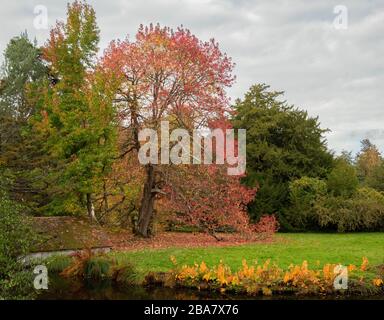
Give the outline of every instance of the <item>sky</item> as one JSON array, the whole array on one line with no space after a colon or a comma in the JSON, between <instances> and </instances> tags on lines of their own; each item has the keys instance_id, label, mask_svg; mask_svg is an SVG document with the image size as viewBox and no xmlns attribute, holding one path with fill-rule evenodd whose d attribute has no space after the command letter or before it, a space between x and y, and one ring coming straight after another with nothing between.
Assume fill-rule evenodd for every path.
<instances>
[{"instance_id":1,"label":"sky","mask_svg":"<svg viewBox=\"0 0 384 320\"><path fill-rule=\"evenodd\" d=\"M105 49L111 40L128 36L133 39L140 24L158 23L174 28L182 25L204 41L213 38L219 42L221 50L229 55L236 64L235 70L236 82L227 92L233 101L242 97L252 84L263 83L270 85L272 90L284 91L287 102L307 111L312 116L318 116L322 127L332 130L327 134L328 147L337 153L346 150L356 153L359 149L361 140L368 137L384 153L384 0L210 0L88 0L96 11L98 23L101 30L100 50ZM65 19L67 1L49 0L30 0L2 1L0 15L0 51L3 52L9 39L27 30L30 38L36 38L39 45L44 45L50 30L56 21ZM43 22L45 10L47 14L47 23Z\"/></svg>"}]
</instances>

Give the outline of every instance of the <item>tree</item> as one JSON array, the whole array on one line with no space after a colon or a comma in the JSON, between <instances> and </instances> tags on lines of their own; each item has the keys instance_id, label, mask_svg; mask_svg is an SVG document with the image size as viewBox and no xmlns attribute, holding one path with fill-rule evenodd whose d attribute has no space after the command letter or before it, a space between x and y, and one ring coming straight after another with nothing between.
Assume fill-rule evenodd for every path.
<instances>
[{"instance_id":1,"label":"tree","mask_svg":"<svg viewBox=\"0 0 384 320\"><path fill-rule=\"evenodd\" d=\"M175 170L174 168L168 168L165 188L163 188L167 195L161 202L166 211L172 210L175 214L174 220L191 226L195 226L218 239L214 232L221 228L231 228L246 234L252 231L246 209L247 204L253 200L256 191L240 184L240 176L231 176L227 175L226 166L222 165L188 165L179 167Z\"/></svg>"},{"instance_id":2,"label":"tree","mask_svg":"<svg viewBox=\"0 0 384 320\"><path fill-rule=\"evenodd\" d=\"M244 179L245 184L252 187L258 187L257 199L249 206L251 217L255 220L263 214L271 214L276 213L283 228L290 228L286 215L290 213L284 210L289 206L289 182L304 176L324 178L332 165L333 157L327 149L324 134L327 130L321 129L317 118L309 117L307 112L298 109L284 101L279 100L283 92L270 91L268 86L264 84L259 84L251 87L242 100L237 100L235 104L236 114L232 121L235 128L243 128L247 130L247 175Z\"/></svg>"},{"instance_id":3,"label":"tree","mask_svg":"<svg viewBox=\"0 0 384 320\"><path fill-rule=\"evenodd\" d=\"M30 105L27 93L27 85L31 85L44 77L46 73L46 69L41 59L41 50L36 46L36 42L32 43L28 38L27 32L11 39L6 48L4 55L4 63L2 67L1 93L0 100L0 110L2 116L8 115L12 120L18 124L25 124L35 110L34 105ZM13 136L17 131L11 130L7 135ZM2 122L3 125L7 122Z\"/></svg>"},{"instance_id":4,"label":"tree","mask_svg":"<svg viewBox=\"0 0 384 320\"><path fill-rule=\"evenodd\" d=\"M336 196L340 196L349 197L355 192L357 188L359 183L356 170L352 165L348 163L343 159L336 159L336 163L334 167L329 174L327 178L327 184L328 190L332 195Z\"/></svg>"},{"instance_id":5,"label":"tree","mask_svg":"<svg viewBox=\"0 0 384 320\"><path fill-rule=\"evenodd\" d=\"M100 66L95 66L99 37L99 30L96 23L95 12L88 4L77 1L68 5L67 19L65 23L59 21L51 31L49 40L44 49L44 57L49 67L52 80L47 85L44 97L44 103L35 123L36 128L42 137L46 139L45 150L56 160L51 170L50 182L56 199L47 206L55 214L62 214L66 213L81 214L85 206L89 216L93 221L97 220L94 207L94 194L101 191L104 178L110 169L115 156L116 136L115 114L113 104L113 100L117 82L114 76L105 72Z\"/></svg>"},{"instance_id":6,"label":"tree","mask_svg":"<svg viewBox=\"0 0 384 320\"><path fill-rule=\"evenodd\" d=\"M357 154L356 159L356 163L359 177L361 181L365 181L366 178L370 176L375 168L380 165L381 160L381 156L379 151L375 145L371 143L369 139L365 139L361 141L361 151Z\"/></svg>"},{"instance_id":7,"label":"tree","mask_svg":"<svg viewBox=\"0 0 384 320\"><path fill-rule=\"evenodd\" d=\"M23 33L19 36L12 38L6 48L4 55L4 63L2 67L0 86L0 164L7 168L6 173L12 182L7 188L12 198L26 202L36 201L41 194L40 188L36 185L41 178L40 171L42 158L41 147L30 132L30 120L36 112L37 106L38 89L42 81L47 78L47 70L41 58L41 50L36 47L36 42L32 43L28 38L27 33ZM38 200L42 202L42 197Z\"/></svg>"},{"instance_id":8,"label":"tree","mask_svg":"<svg viewBox=\"0 0 384 320\"><path fill-rule=\"evenodd\" d=\"M143 128L159 130L161 120L169 120L178 127L185 128L191 131L196 128L209 127L209 123L215 120L225 118L226 114L230 109L225 90L235 80L231 74L233 66L232 62L226 55L221 53L215 41L205 42L200 41L186 29L178 28L175 32L169 28L151 25L147 27L140 26L135 41L126 40L112 42L102 58L103 68L113 74L120 76L121 82L116 99L119 106L119 117L121 125L128 133L129 137L122 146L121 155L126 154L134 150L138 152L140 145L138 133ZM136 231L140 235L147 237L150 223L152 219L156 196L160 191L163 178L161 165L150 163L145 166L146 180L144 184Z\"/></svg>"},{"instance_id":9,"label":"tree","mask_svg":"<svg viewBox=\"0 0 384 320\"><path fill-rule=\"evenodd\" d=\"M287 217L292 226L305 230L316 228L315 215L316 217L315 205L319 198L325 196L327 193L327 185L325 181L315 178L304 177L290 182L289 186L291 207L289 209L293 212Z\"/></svg>"},{"instance_id":10,"label":"tree","mask_svg":"<svg viewBox=\"0 0 384 320\"><path fill-rule=\"evenodd\" d=\"M352 165L354 165L354 159L352 155L352 152L350 151L343 150L338 158L343 160L349 164Z\"/></svg>"},{"instance_id":11,"label":"tree","mask_svg":"<svg viewBox=\"0 0 384 320\"><path fill-rule=\"evenodd\" d=\"M366 178L366 185L379 191L384 192L384 160L381 160L380 164L374 167L370 173Z\"/></svg>"}]
</instances>

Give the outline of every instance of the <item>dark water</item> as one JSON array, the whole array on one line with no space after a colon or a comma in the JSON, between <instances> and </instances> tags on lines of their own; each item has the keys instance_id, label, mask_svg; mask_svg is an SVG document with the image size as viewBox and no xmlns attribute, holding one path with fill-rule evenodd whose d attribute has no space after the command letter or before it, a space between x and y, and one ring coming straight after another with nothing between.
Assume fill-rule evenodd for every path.
<instances>
[{"instance_id":1,"label":"dark water","mask_svg":"<svg viewBox=\"0 0 384 320\"><path fill-rule=\"evenodd\" d=\"M44 291L39 295L38 299L52 300L53 299L96 300L139 300L143 299L150 300L202 300L206 299L233 300L241 299L266 300L276 299L280 300L305 299L330 299L334 300L349 299L353 300L362 299L377 299L384 300L384 296L365 297L357 296L350 296L346 297L338 296L329 296L325 297L313 296L300 297L292 295L283 296L275 295L270 297L262 296L253 296L229 294L222 294L215 292L201 291L190 289L154 287L132 286L119 286L108 280L98 281L85 281L85 282L67 279L57 276L50 276L49 289Z\"/></svg>"},{"instance_id":2,"label":"dark water","mask_svg":"<svg viewBox=\"0 0 384 320\"><path fill-rule=\"evenodd\" d=\"M143 299L154 300L187 300L222 299L242 299L248 297L232 295L234 296L223 295L215 292L201 291L189 289L183 289L159 287L129 286L125 286L117 285L109 280L95 281L78 281L71 279L67 279L57 276L51 276L49 280L49 289L41 292L38 299L75 299L77 300L88 299L127 300L139 300Z\"/></svg>"}]
</instances>

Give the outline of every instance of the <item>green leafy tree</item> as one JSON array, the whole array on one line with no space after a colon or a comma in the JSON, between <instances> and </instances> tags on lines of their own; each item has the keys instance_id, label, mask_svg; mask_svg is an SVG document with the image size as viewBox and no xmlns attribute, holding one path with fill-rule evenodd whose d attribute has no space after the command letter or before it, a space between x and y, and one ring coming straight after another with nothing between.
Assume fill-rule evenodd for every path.
<instances>
[{"instance_id":1,"label":"green leafy tree","mask_svg":"<svg viewBox=\"0 0 384 320\"><path fill-rule=\"evenodd\" d=\"M351 165L354 165L354 159L352 155L352 152L350 151L343 150L338 158L341 159L342 159L346 162Z\"/></svg>"},{"instance_id":2,"label":"green leafy tree","mask_svg":"<svg viewBox=\"0 0 384 320\"><path fill-rule=\"evenodd\" d=\"M289 183L290 199L291 205L289 209L291 213L288 217L289 221L294 228L307 229L314 229L318 228L315 217L316 213L314 206L319 199L327 194L327 185L325 181L316 178L303 177Z\"/></svg>"},{"instance_id":3,"label":"green leafy tree","mask_svg":"<svg viewBox=\"0 0 384 320\"><path fill-rule=\"evenodd\" d=\"M233 120L234 128L243 128L247 130L247 176L244 180L245 184L254 187L258 185L259 189L255 200L249 208L251 217L256 220L263 214L270 214L274 213L278 215L281 226L286 229L290 227L287 217L289 213L285 211L289 204L289 182L304 176L313 177L325 177L332 165L333 157L327 150L324 134L326 130L321 129L317 118L309 117L306 111L300 110L280 99L283 92L270 91L268 86L264 84L259 84L251 87L242 100L237 100L235 106L237 112Z\"/></svg>"},{"instance_id":4,"label":"green leafy tree","mask_svg":"<svg viewBox=\"0 0 384 320\"><path fill-rule=\"evenodd\" d=\"M95 12L88 4L77 1L68 5L67 19L65 23L59 22L51 32L50 38L44 49L44 56L49 66L51 75L53 80L48 84L44 99L44 104L39 113L35 125L41 136L46 139L45 149L55 160L50 171L49 181L55 198L46 208L54 214L81 214L86 209L90 218L97 221L94 205L95 194L100 191L104 178L110 169L115 156L116 134L115 116L113 104L113 98L116 90L113 75L107 77L101 68L96 65L96 54L98 50L99 30L96 23Z\"/></svg>"},{"instance_id":5,"label":"green leafy tree","mask_svg":"<svg viewBox=\"0 0 384 320\"><path fill-rule=\"evenodd\" d=\"M347 162L343 158L337 159L334 167L327 177L327 186L329 191L331 195L337 196L350 197L356 190L359 184L359 179L358 181L357 173L355 167Z\"/></svg>"}]
</instances>

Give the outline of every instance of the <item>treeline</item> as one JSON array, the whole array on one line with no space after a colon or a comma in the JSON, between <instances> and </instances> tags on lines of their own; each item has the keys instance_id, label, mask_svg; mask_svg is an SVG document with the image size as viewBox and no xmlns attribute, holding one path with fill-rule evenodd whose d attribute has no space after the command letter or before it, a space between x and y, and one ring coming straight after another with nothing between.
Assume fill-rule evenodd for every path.
<instances>
[{"instance_id":1,"label":"treeline","mask_svg":"<svg viewBox=\"0 0 384 320\"><path fill-rule=\"evenodd\" d=\"M132 227L134 232L145 237L150 236L157 221L175 221L194 226L213 235L218 228L230 225L238 230L249 231L246 205L253 199L254 190L242 185L239 177L226 175L226 166L213 165L205 166L171 166L150 164L140 165L137 155L142 144L138 133L143 129L159 130L162 121L167 120L171 129L182 128L191 132L195 129L230 126L228 115L231 108L225 89L233 83L233 61L219 50L218 44L214 41L202 42L183 27L175 30L157 25L140 26L135 39L122 41L112 41L102 56L98 57L99 30L93 8L84 2L76 1L68 6L66 22L57 22L44 46L39 48L24 34L11 40L5 52L1 83L0 116L2 125L0 133L1 171L3 186L15 201L22 204L32 215L67 215L88 216L95 223Z\"/></svg>"},{"instance_id":2,"label":"treeline","mask_svg":"<svg viewBox=\"0 0 384 320\"><path fill-rule=\"evenodd\" d=\"M276 215L283 230L335 230L339 231L380 230L384 224L383 181L384 177L383 160L376 147L365 140L361 151L353 160L348 152L337 158L329 151L318 119L282 100L282 92L273 92L264 84L252 86L244 98L231 106L225 90L234 82L232 60L221 52L216 41L202 42L184 28L174 30L157 26L140 27L134 40L112 41L102 56L97 59L99 35L95 12L88 4L77 1L68 5L67 20L54 26L44 47L38 47L25 34L11 39L5 51L0 84L0 188L15 202L23 206L23 211L33 215L88 215L93 222L130 227L141 236L150 236L157 225L180 223L194 226L212 234L217 230L229 227L244 231L249 228L248 219L256 223L262 215ZM171 128L184 128L191 131L197 128L231 127L247 129L247 173L244 178L227 176L225 166L185 165L176 166L152 165L141 166L136 157L141 144L137 133L144 128L159 130L162 120L168 120Z\"/></svg>"},{"instance_id":3,"label":"treeline","mask_svg":"<svg viewBox=\"0 0 384 320\"><path fill-rule=\"evenodd\" d=\"M321 129L318 118L309 117L307 113L288 104L282 100L282 92L270 91L268 85L254 85L242 100L237 101L235 107L237 114L233 122L237 128L247 128L247 176L242 180L246 185L258 188L255 200L248 206L250 217L256 220L263 214L277 214L283 230L290 231L318 230L331 231L363 231L384 230L384 161L377 147L367 139L361 141L361 150L354 158L350 152L344 151L338 157L328 150L324 134L326 130Z\"/></svg>"}]
</instances>

